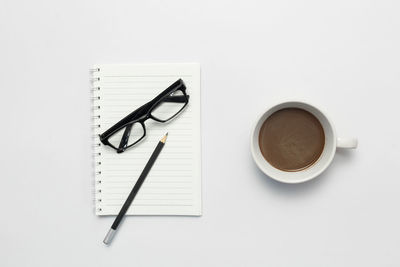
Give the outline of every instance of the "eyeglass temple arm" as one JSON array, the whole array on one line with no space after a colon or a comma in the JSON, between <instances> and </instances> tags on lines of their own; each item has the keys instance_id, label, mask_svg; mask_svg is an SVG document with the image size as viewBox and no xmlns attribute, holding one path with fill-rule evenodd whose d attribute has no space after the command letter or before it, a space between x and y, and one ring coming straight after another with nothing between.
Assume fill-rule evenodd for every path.
<instances>
[{"instance_id":1,"label":"eyeglass temple arm","mask_svg":"<svg viewBox=\"0 0 400 267\"><path fill-rule=\"evenodd\" d=\"M116 124L114 125L102 134L100 136L100 140L104 140L108 135L113 133L122 126L127 124L128 123L133 119L131 118L139 117L146 113L146 111L150 105L150 103L147 103L128 115ZM129 132L130 134L130 129ZM124 134L125 136L125 131Z\"/></svg>"},{"instance_id":2,"label":"eyeglass temple arm","mask_svg":"<svg viewBox=\"0 0 400 267\"><path fill-rule=\"evenodd\" d=\"M172 102L186 102L182 99L184 99L184 96L171 96L170 94L175 91L180 90L184 92L186 91L186 87L182 79L179 79L176 81L167 88L151 101L152 104L159 102L162 98L164 102L167 99L165 98L170 98L170 100L174 99L178 101L169 101Z\"/></svg>"},{"instance_id":3,"label":"eyeglass temple arm","mask_svg":"<svg viewBox=\"0 0 400 267\"><path fill-rule=\"evenodd\" d=\"M128 142L132 127L132 124L128 124L125 128L124 132L119 145L117 152L120 153L124 151L128 143Z\"/></svg>"},{"instance_id":4,"label":"eyeglass temple arm","mask_svg":"<svg viewBox=\"0 0 400 267\"><path fill-rule=\"evenodd\" d=\"M182 95L178 96L169 96L163 99L165 100L162 101L167 102L180 103L184 103L189 99L189 95L183 96L185 95Z\"/></svg>"}]
</instances>

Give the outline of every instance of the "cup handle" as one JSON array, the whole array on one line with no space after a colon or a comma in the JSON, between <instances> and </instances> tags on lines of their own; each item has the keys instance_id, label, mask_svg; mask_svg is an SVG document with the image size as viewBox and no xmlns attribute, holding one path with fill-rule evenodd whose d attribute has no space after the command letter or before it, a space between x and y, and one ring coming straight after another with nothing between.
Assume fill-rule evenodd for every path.
<instances>
[{"instance_id":1,"label":"cup handle","mask_svg":"<svg viewBox=\"0 0 400 267\"><path fill-rule=\"evenodd\" d=\"M358 144L358 142L357 138L339 138L341 137L337 138L337 148L342 148L353 149L357 148Z\"/></svg>"}]
</instances>

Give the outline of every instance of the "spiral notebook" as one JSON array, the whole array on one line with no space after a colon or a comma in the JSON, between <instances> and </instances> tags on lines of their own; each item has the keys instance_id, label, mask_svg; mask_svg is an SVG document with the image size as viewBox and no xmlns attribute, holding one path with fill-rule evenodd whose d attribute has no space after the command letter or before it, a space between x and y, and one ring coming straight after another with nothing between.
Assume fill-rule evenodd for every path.
<instances>
[{"instance_id":1,"label":"spiral notebook","mask_svg":"<svg viewBox=\"0 0 400 267\"><path fill-rule=\"evenodd\" d=\"M131 215L190 215L197 216L201 215L201 150L200 119L200 64L189 64L136 64L114 65L95 65L92 70L93 92L93 112L95 179L95 205L96 215L117 215L120 209L139 176L160 138L167 132L169 133L167 143L155 163L127 213ZM98 136L121 119L137 108L151 100L179 78L183 80L187 88L187 92L190 96L188 104L184 111L168 123L161 123L150 120L146 120L146 137L140 143L120 154L109 147L101 144Z\"/></svg>"}]
</instances>

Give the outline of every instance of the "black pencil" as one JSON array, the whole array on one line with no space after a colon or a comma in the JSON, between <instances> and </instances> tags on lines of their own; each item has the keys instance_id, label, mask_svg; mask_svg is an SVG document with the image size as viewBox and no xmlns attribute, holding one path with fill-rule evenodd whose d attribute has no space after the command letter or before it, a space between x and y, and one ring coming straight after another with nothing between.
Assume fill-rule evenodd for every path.
<instances>
[{"instance_id":1,"label":"black pencil","mask_svg":"<svg viewBox=\"0 0 400 267\"><path fill-rule=\"evenodd\" d=\"M103 241L106 245L110 244L119 225L123 217L126 213L135 197L144 181L149 172L165 144L168 134L167 132L159 142L156 147L138 179L126 200L121 209L115 220Z\"/></svg>"}]
</instances>

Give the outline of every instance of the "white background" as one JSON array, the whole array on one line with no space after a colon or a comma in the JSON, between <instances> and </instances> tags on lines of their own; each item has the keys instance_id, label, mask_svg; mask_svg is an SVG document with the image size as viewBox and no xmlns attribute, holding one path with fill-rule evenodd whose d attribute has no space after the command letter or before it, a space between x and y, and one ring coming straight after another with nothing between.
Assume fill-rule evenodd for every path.
<instances>
[{"instance_id":1,"label":"white background","mask_svg":"<svg viewBox=\"0 0 400 267\"><path fill-rule=\"evenodd\" d=\"M0 120L1 124L0 245L0 266L317 266L400 266L400 174L400 97L400 2L395 0L281 1L153 1L14 1L2 0L0 10ZM93 214L89 76L88 69L93 63L133 63L138 62L200 62L202 69L202 123L203 217L128 217L109 248L101 242L114 217L98 218ZM252 161L249 148L250 131L256 117L269 105L282 97L303 99L322 107L335 124L339 135L359 137L359 150L338 152L330 168L318 179L299 185L278 184L261 174Z\"/></svg>"}]
</instances>

